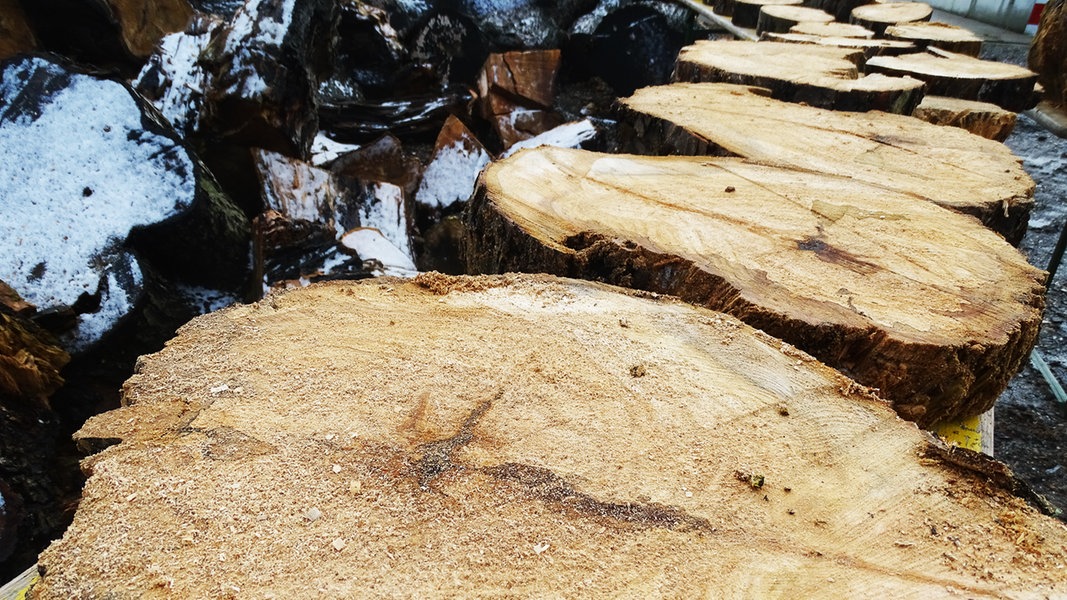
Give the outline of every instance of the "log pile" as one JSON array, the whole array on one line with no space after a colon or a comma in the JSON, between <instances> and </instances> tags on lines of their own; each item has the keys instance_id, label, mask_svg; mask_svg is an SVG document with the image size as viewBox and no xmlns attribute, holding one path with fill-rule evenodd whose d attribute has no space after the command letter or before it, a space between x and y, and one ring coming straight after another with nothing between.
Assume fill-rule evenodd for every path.
<instances>
[{"instance_id":1,"label":"log pile","mask_svg":"<svg viewBox=\"0 0 1067 600\"><path fill-rule=\"evenodd\" d=\"M78 434L79 443L104 450L85 463L92 475L69 533L41 556L42 577L33 598L251 595L255 597L541 595L725 597L743 590L758 595L930 597L954 594L978 597L1066 594L1067 530L1009 493L1014 481L995 463L955 452L899 419L877 398L806 355L729 317L671 300L549 277L459 278L425 275L410 281L339 282L278 295L254 305L223 310L193 322L160 353L147 358L125 388L125 408L93 419Z\"/></svg>"},{"instance_id":2,"label":"log pile","mask_svg":"<svg viewBox=\"0 0 1067 600\"><path fill-rule=\"evenodd\" d=\"M679 55L675 71L675 80L693 82L718 82L757 86L769 89L773 98L825 108L859 111L873 110L909 114L921 99L923 86L919 79L879 76L862 76L857 65L864 60L863 51L829 46L770 42L726 41L703 41L684 48Z\"/></svg>"},{"instance_id":3,"label":"log pile","mask_svg":"<svg viewBox=\"0 0 1067 600\"><path fill-rule=\"evenodd\" d=\"M769 163L840 175L924 197L953 210L974 216L1015 245L1023 238L1033 200L1034 183L1005 145L981 138L959 129L935 126L910 117L881 113L844 113L773 100L750 88L720 84L674 84L641 90L620 101L623 149L641 154L729 154Z\"/></svg>"}]
</instances>

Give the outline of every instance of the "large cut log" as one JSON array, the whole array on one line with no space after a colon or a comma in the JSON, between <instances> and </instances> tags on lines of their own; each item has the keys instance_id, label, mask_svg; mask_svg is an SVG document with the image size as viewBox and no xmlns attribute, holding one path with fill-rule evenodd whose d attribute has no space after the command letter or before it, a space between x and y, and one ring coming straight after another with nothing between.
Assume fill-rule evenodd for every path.
<instances>
[{"instance_id":1,"label":"large cut log","mask_svg":"<svg viewBox=\"0 0 1067 600\"><path fill-rule=\"evenodd\" d=\"M932 15L932 8L927 4L920 2L887 2L862 5L853 9L849 21L850 23L860 25L874 32L878 36L882 36L889 26L910 23L928 21Z\"/></svg>"},{"instance_id":2,"label":"large cut log","mask_svg":"<svg viewBox=\"0 0 1067 600\"><path fill-rule=\"evenodd\" d=\"M912 115L933 124L959 127L979 136L1002 142L1011 134L1016 123L1017 114L993 104L939 96L925 96Z\"/></svg>"},{"instance_id":3,"label":"large cut log","mask_svg":"<svg viewBox=\"0 0 1067 600\"><path fill-rule=\"evenodd\" d=\"M833 21L833 17L825 12L820 10L801 6L779 5L770 5L762 7L756 29L758 33L770 32L783 33L788 32L790 28L800 23L827 23Z\"/></svg>"},{"instance_id":4,"label":"large cut log","mask_svg":"<svg viewBox=\"0 0 1067 600\"><path fill-rule=\"evenodd\" d=\"M823 23L801 22L789 29L789 33L793 33L829 37L862 38L872 38L875 34L862 26L837 22Z\"/></svg>"},{"instance_id":5,"label":"large cut log","mask_svg":"<svg viewBox=\"0 0 1067 600\"><path fill-rule=\"evenodd\" d=\"M983 60L934 48L928 48L928 52L894 57L877 57L868 61L866 67L868 73L881 73L889 75L914 77L927 83L927 93L932 94L993 103L1011 111L1022 111L1033 107L1036 102L1034 88L1038 75L1025 68L1001 62Z\"/></svg>"},{"instance_id":6,"label":"large cut log","mask_svg":"<svg viewBox=\"0 0 1067 600\"><path fill-rule=\"evenodd\" d=\"M718 84L678 84L640 90L628 99L620 100L623 150L645 154L691 154L726 153L772 163L845 176L921 196L953 210L974 216L1016 245L1025 233L1035 185L1014 155L1003 145L957 129L940 127L909 117L879 113L843 113L776 101L751 88Z\"/></svg>"},{"instance_id":7,"label":"large cut log","mask_svg":"<svg viewBox=\"0 0 1067 600\"><path fill-rule=\"evenodd\" d=\"M468 269L472 272L540 271L592 279L669 294L729 313L811 353L893 400L901 415L925 425L980 413L991 407L1032 347L1040 321L1044 273L1029 265L1018 251L973 220L911 196L841 178L726 159L699 157L629 157L556 149L521 153L487 167L469 210Z\"/></svg>"},{"instance_id":8,"label":"large cut log","mask_svg":"<svg viewBox=\"0 0 1067 600\"><path fill-rule=\"evenodd\" d=\"M955 593L971 598L1067 594L1067 529L1004 490L1014 481L1000 464L941 446L848 380L807 356L724 315L661 298L624 294L600 285L542 277L448 278L431 273L410 281L337 282L274 296L259 304L216 312L192 323L158 355L147 357L125 388L125 408L92 419L77 436L83 445L96 448L122 440L84 463L91 474L72 527L39 559L43 577L33 590L34 598L113 597L590 597L939 597Z\"/></svg>"},{"instance_id":9,"label":"large cut log","mask_svg":"<svg viewBox=\"0 0 1067 600\"><path fill-rule=\"evenodd\" d=\"M678 58L675 71L675 81L734 83L768 88L774 98L826 108L857 111L873 110L909 114L920 101L923 93L922 81L909 78L861 76L857 64L864 60L863 52L859 50L814 45L773 42L729 41L699 41L682 49Z\"/></svg>"},{"instance_id":10,"label":"large cut log","mask_svg":"<svg viewBox=\"0 0 1067 600\"><path fill-rule=\"evenodd\" d=\"M834 37L796 33L766 33L761 38L769 41L798 44L810 44L862 51L865 60L878 56L887 55L892 56L916 52L917 48L914 44L898 40L872 39L857 37Z\"/></svg>"},{"instance_id":11,"label":"large cut log","mask_svg":"<svg viewBox=\"0 0 1067 600\"><path fill-rule=\"evenodd\" d=\"M967 29L940 22L921 22L890 26L884 32L885 38L909 41L922 48L933 47L978 58L982 47L982 38Z\"/></svg>"},{"instance_id":12,"label":"large cut log","mask_svg":"<svg viewBox=\"0 0 1067 600\"><path fill-rule=\"evenodd\" d=\"M869 0L808 0L803 4L823 10L830 14L834 15L837 22L848 23L852 10L858 6L867 4Z\"/></svg>"},{"instance_id":13,"label":"large cut log","mask_svg":"<svg viewBox=\"0 0 1067 600\"><path fill-rule=\"evenodd\" d=\"M1028 66L1038 74L1039 80L1045 91L1045 99L1056 106L1067 104L1067 7L1063 0L1051 0L1042 11L1038 28L1028 53Z\"/></svg>"},{"instance_id":14,"label":"large cut log","mask_svg":"<svg viewBox=\"0 0 1067 600\"><path fill-rule=\"evenodd\" d=\"M764 6L783 5L791 5L798 6L802 4L802 0L734 0L732 11L732 24L738 27L749 28L756 28L761 10Z\"/></svg>"}]
</instances>

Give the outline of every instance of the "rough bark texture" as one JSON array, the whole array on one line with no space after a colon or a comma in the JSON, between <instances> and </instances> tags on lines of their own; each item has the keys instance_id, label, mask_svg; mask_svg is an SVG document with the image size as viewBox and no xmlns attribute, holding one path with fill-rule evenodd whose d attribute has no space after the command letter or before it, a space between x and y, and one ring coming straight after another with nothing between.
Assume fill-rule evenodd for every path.
<instances>
[{"instance_id":1,"label":"rough bark texture","mask_svg":"<svg viewBox=\"0 0 1067 600\"><path fill-rule=\"evenodd\" d=\"M940 22L926 22L889 26L884 33L886 38L913 42L921 48L933 47L978 58L982 47L982 39L967 29Z\"/></svg>"},{"instance_id":2,"label":"rough bark texture","mask_svg":"<svg viewBox=\"0 0 1067 600\"><path fill-rule=\"evenodd\" d=\"M1050 0L1043 10L1036 34L1031 45L1028 57L1028 66L1038 74L1038 78L1045 91L1045 98L1055 105L1067 105L1067 8L1062 0Z\"/></svg>"},{"instance_id":3,"label":"rough bark texture","mask_svg":"<svg viewBox=\"0 0 1067 600\"><path fill-rule=\"evenodd\" d=\"M761 95L758 89L720 84L675 84L642 90L621 101L622 149L643 154L730 154L762 161L841 175L925 197L945 207L974 216L1013 244L1018 244L1026 230L1035 184L1005 145L984 139L961 130L939 127L908 117L879 113L844 113L780 102Z\"/></svg>"},{"instance_id":4,"label":"rough bark texture","mask_svg":"<svg viewBox=\"0 0 1067 600\"><path fill-rule=\"evenodd\" d=\"M1063 595L1067 530L1002 489L1012 483L1001 465L939 446L850 381L792 348L721 314L666 300L545 277L451 278L430 274L412 281L337 282L272 297L257 305L219 311L189 324L161 353L146 358L125 388L125 408L91 419L77 437L95 449L122 440L84 463L91 474L74 525L40 559L44 574L32 597L396 597L544 596L591 597L898 597Z\"/></svg>"},{"instance_id":5,"label":"rough bark texture","mask_svg":"<svg viewBox=\"0 0 1067 600\"><path fill-rule=\"evenodd\" d=\"M734 0L731 22L737 27L752 28L756 28L762 7L772 5L793 5L798 6L802 4L802 0Z\"/></svg>"},{"instance_id":6,"label":"rough bark texture","mask_svg":"<svg viewBox=\"0 0 1067 600\"><path fill-rule=\"evenodd\" d=\"M914 53L917 49L913 43L896 40L871 39L856 37L834 37L796 33L765 33L763 39L778 42L798 44L813 44L823 46L862 51L865 61L875 56L894 56L905 54Z\"/></svg>"},{"instance_id":7,"label":"rough bark texture","mask_svg":"<svg viewBox=\"0 0 1067 600\"><path fill-rule=\"evenodd\" d=\"M906 78L861 76L857 65L866 60L863 51L830 46L770 42L730 41L700 41L682 49L678 58L674 77L675 81L730 83L768 88L774 98L824 108L854 111L878 110L909 115L922 98L923 86L920 81Z\"/></svg>"},{"instance_id":8,"label":"rough bark texture","mask_svg":"<svg viewBox=\"0 0 1067 600\"><path fill-rule=\"evenodd\" d=\"M890 2L869 4L854 8L849 19L850 23L860 25L874 32L876 36L882 37L888 26L909 23L929 21L932 15L932 9L929 5L919 2Z\"/></svg>"},{"instance_id":9,"label":"rough bark texture","mask_svg":"<svg viewBox=\"0 0 1067 600\"><path fill-rule=\"evenodd\" d=\"M927 93L931 94L992 103L1011 111L1022 111L1034 107L1037 99L1033 89L1038 75L1024 68L995 61L987 61L930 47L929 52L895 57L877 57L868 61L866 68L869 73L881 73L894 76L907 76L922 80L927 84Z\"/></svg>"},{"instance_id":10,"label":"rough bark texture","mask_svg":"<svg viewBox=\"0 0 1067 600\"><path fill-rule=\"evenodd\" d=\"M926 96L912 115L933 124L959 127L979 136L1002 142L1010 135L1016 123L1017 116L1015 112L1003 109L993 104L938 96Z\"/></svg>"},{"instance_id":11,"label":"rough bark texture","mask_svg":"<svg viewBox=\"0 0 1067 600\"><path fill-rule=\"evenodd\" d=\"M756 28L758 33L770 32L779 33L784 33L789 31L791 27L803 22L826 23L833 21L833 17L821 10L798 6L783 5L779 6L770 5L762 8L759 17Z\"/></svg>"},{"instance_id":12,"label":"rough bark texture","mask_svg":"<svg viewBox=\"0 0 1067 600\"><path fill-rule=\"evenodd\" d=\"M545 148L489 166L469 210L472 241L468 254L471 272L543 271L592 279L669 294L731 314L809 352L893 400L901 415L925 425L980 413L991 407L1034 344L1043 303L1042 274L1003 240L974 221L917 198L839 178L724 159L696 157L638 158ZM541 264L531 246L539 243L560 256ZM492 223L495 219L513 224L510 231Z\"/></svg>"},{"instance_id":13,"label":"rough bark texture","mask_svg":"<svg viewBox=\"0 0 1067 600\"><path fill-rule=\"evenodd\" d=\"M36 39L18 0L0 0L0 61L20 53L31 51L36 47Z\"/></svg>"}]
</instances>

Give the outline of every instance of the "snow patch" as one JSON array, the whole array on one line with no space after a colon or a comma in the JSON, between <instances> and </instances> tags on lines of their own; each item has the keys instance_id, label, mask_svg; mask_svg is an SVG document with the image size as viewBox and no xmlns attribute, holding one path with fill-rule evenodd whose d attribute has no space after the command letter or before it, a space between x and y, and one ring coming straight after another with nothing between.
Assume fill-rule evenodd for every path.
<instances>
[{"instance_id":1,"label":"snow patch","mask_svg":"<svg viewBox=\"0 0 1067 600\"><path fill-rule=\"evenodd\" d=\"M202 99L207 86L208 75L198 63L202 52L211 39L211 30L198 35L176 33L165 36L161 41L157 51L139 74L133 85L143 90L149 77L158 77L162 79L161 95L152 102L175 128L186 133L195 131L199 128Z\"/></svg>"},{"instance_id":2,"label":"snow patch","mask_svg":"<svg viewBox=\"0 0 1067 600\"><path fill-rule=\"evenodd\" d=\"M172 139L142 129L140 109L127 89L118 83L66 72L59 66L37 57L10 64L0 76L0 167L0 277L41 310L74 305L80 295L101 293L101 311L81 316L77 332L69 342L76 351L91 344L129 310L136 299L126 296L120 283L132 283L139 287L141 274L135 260L119 248L133 227L163 221L190 207L194 199L194 165L182 147ZM35 94L22 88L23 82L41 77L42 70L58 80L69 78L69 84L50 95L25 100L38 103L39 114L13 113L22 93Z\"/></svg>"},{"instance_id":3,"label":"snow patch","mask_svg":"<svg viewBox=\"0 0 1067 600\"><path fill-rule=\"evenodd\" d=\"M543 146L550 146L568 148L578 148L583 143L593 138L597 134L597 129L589 119L580 121L564 124L543 133L532 138L515 143L503 154L505 158L522 149Z\"/></svg>"},{"instance_id":4,"label":"snow patch","mask_svg":"<svg viewBox=\"0 0 1067 600\"><path fill-rule=\"evenodd\" d=\"M312 164L320 167L347 153L360 149L360 145L338 143L321 132L319 132L314 139L311 145Z\"/></svg>"},{"instance_id":5,"label":"snow patch","mask_svg":"<svg viewBox=\"0 0 1067 600\"><path fill-rule=\"evenodd\" d=\"M178 285L175 290L188 305L196 308L199 314L207 314L238 303L240 299L232 293L198 286L184 285Z\"/></svg>"},{"instance_id":6,"label":"snow patch","mask_svg":"<svg viewBox=\"0 0 1067 600\"><path fill-rule=\"evenodd\" d=\"M383 237L401 252L411 260L414 256L410 242L408 222L404 204L403 190L398 186L387 183L379 183L374 186L374 201L364 209L361 221L364 226L377 229Z\"/></svg>"},{"instance_id":7,"label":"snow patch","mask_svg":"<svg viewBox=\"0 0 1067 600\"><path fill-rule=\"evenodd\" d=\"M268 208L275 210L293 219L303 220L317 223L329 221L329 217L336 192L329 172L274 152L259 150L258 160L262 166L263 194ZM276 186L289 186L289 189L275 189Z\"/></svg>"},{"instance_id":8,"label":"snow patch","mask_svg":"<svg viewBox=\"0 0 1067 600\"><path fill-rule=\"evenodd\" d=\"M481 147L473 151L466 148L460 140L439 151L427 167L416 195L416 202L433 207L446 207L458 202L468 200L473 192L479 173L490 161L490 157Z\"/></svg>"},{"instance_id":9,"label":"snow patch","mask_svg":"<svg viewBox=\"0 0 1067 600\"><path fill-rule=\"evenodd\" d=\"M235 14L225 46L225 53L233 57L231 71L240 87L232 85L225 91L244 98L254 98L267 91L267 84L258 76L257 62L273 62L272 60L257 61L256 56L266 53L269 55L277 52L291 26L295 4L295 0L283 0L276 14L270 16L273 0L249 0Z\"/></svg>"},{"instance_id":10,"label":"snow patch","mask_svg":"<svg viewBox=\"0 0 1067 600\"><path fill-rule=\"evenodd\" d=\"M345 234L341 239L341 243L358 254L362 260L376 260L383 264L379 274L403 277L414 277L417 273L417 269L413 261L384 237L379 230L371 228L357 228Z\"/></svg>"}]
</instances>

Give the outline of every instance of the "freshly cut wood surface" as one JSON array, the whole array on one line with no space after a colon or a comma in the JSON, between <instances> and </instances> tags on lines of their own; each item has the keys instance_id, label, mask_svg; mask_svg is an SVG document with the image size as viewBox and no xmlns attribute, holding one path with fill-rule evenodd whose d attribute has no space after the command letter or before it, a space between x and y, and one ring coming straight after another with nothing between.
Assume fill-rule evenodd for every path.
<instances>
[{"instance_id":1,"label":"freshly cut wood surface","mask_svg":"<svg viewBox=\"0 0 1067 600\"><path fill-rule=\"evenodd\" d=\"M600 285L542 277L454 278L425 274L414 281L335 282L274 296L257 305L225 309L192 322L160 353L145 358L125 388L125 408L91 419L77 436L85 444L122 440L85 463L91 474L71 529L40 558L44 576L32 593L36 598L157 597L343 598L348 597L883 597L890 598L1052 596L1067 594L1065 525L1039 514L986 478L1001 466L975 459L976 473L962 466L974 455L947 451L846 379L809 357L724 315L669 300L622 294Z\"/></svg>"},{"instance_id":2,"label":"freshly cut wood surface","mask_svg":"<svg viewBox=\"0 0 1067 600\"><path fill-rule=\"evenodd\" d=\"M800 6L782 5L770 5L762 7L756 27L758 33L768 32L783 33L788 32L791 27L801 22L827 23L833 21L833 17L822 10Z\"/></svg>"},{"instance_id":3,"label":"freshly cut wood surface","mask_svg":"<svg viewBox=\"0 0 1067 600\"><path fill-rule=\"evenodd\" d=\"M1003 142L1011 133L1016 123L1017 113L999 107L993 104L940 96L925 96L912 115L933 124L959 127L977 135L990 139Z\"/></svg>"},{"instance_id":4,"label":"freshly cut wood surface","mask_svg":"<svg viewBox=\"0 0 1067 600\"><path fill-rule=\"evenodd\" d=\"M1037 82L1037 75L1026 68L1000 62L983 60L930 47L927 52L893 57L877 57L868 61L866 67L868 72L899 76L909 76L926 82L928 94L989 102L1009 110L1020 111L1032 108L1036 102L1034 86Z\"/></svg>"},{"instance_id":5,"label":"freshly cut wood surface","mask_svg":"<svg viewBox=\"0 0 1067 600\"><path fill-rule=\"evenodd\" d=\"M766 33L762 38L770 41L787 43L810 44L862 51L866 60L874 56L887 55L892 56L916 52L917 48L914 44L898 40L872 39L853 37L834 37L796 33Z\"/></svg>"},{"instance_id":6,"label":"freshly cut wood surface","mask_svg":"<svg viewBox=\"0 0 1067 600\"><path fill-rule=\"evenodd\" d=\"M1032 203L1035 184L1008 147L958 129L940 127L909 117L879 113L849 113L825 110L777 101L762 95L759 89L721 84L676 84L638 90L632 97L620 100L624 150L644 154L731 154L765 162L840 175L925 197L940 205L975 217L1016 245L1025 232Z\"/></svg>"},{"instance_id":7,"label":"freshly cut wood surface","mask_svg":"<svg viewBox=\"0 0 1067 600\"><path fill-rule=\"evenodd\" d=\"M890 2L861 5L851 11L850 23L860 25L875 32L876 36L882 36L886 30L888 26L908 23L928 21L932 15L932 8L927 4L920 2Z\"/></svg>"},{"instance_id":8,"label":"freshly cut wood surface","mask_svg":"<svg viewBox=\"0 0 1067 600\"><path fill-rule=\"evenodd\" d=\"M471 272L539 271L593 279L665 293L732 314L815 355L893 400L900 414L925 426L986 411L1001 393L1035 343L1043 301L1043 272L1029 265L1019 252L975 221L915 197L837 177L722 158L613 156L583 151L541 149L487 167L470 209L468 263Z\"/></svg>"},{"instance_id":9,"label":"freshly cut wood surface","mask_svg":"<svg viewBox=\"0 0 1067 600\"><path fill-rule=\"evenodd\" d=\"M875 33L861 26L837 22L823 23L802 22L795 25L788 32L809 35L814 35L828 37L863 38L872 38Z\"/></svg>"},{"instance_id":10,"label":"freshly cut wood surface","mask_svg":"<svg viewBox=\"0 0 1067 600\"><path fill-rule=\"evenodd\" d=\"M734 0L734 5L732 9L732 17L731 21L735 26L749 28L756 28L758 20L762 7L774 5L801 5L803 0Z\"/></svg>"},{"instance_id":11,"label":"freshly cut wood surface","mask_svg":"<svg viewBox=\"0 0 1067 600\"><path fill-rule=\"evenodd\" d=\"M940 22L924 22L890 26L885 30L885 38L910 41L923 48L930 46L978 58L982 45L982 38L967 29Z\"/></svg>"},{"instance_id":12,"label":"freshly cut wood surface","mask_svg":"<svg viewBox=\"0 0 1067 600\"><path fill-rule=\"evenodd\" d=\"M730 83L765 87L778 99L826 108L861 111L872 110L910 114L921 99L924 87L921 81L909 78L861 76L857 65L866 60L862 50L818 45L805 45L765 41L699 41L682 49L676 62L675 77L677 81Z\"/></svg>"}]
</instances>

